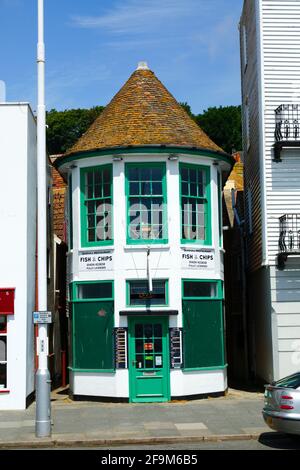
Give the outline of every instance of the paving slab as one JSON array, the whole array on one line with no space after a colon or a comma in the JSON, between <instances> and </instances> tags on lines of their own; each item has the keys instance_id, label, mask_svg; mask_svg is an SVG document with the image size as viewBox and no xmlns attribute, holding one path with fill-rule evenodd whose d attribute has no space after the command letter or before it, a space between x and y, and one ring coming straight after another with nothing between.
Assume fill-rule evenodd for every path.
<instances>
[{"instance_id":1,"label":"paving slab","mask_svg":"<svg viewBox=\"0 0 300 470\"><path fill-rule=\"evenodd\" d=\"M84 445L92 445L96 440L100 446L110 442L114 444L119 443L143 442L147 443L160 442L175 442L206 439L226 439L232 435L232 439L248 439L257 437L263 432L273 432L265 426L261 413L263 405L263 393L254 394L234 391L224 397L212 398L190 401L179 401L154 404L100 403L84 401L73 402L68 398L55 400L51 402L53 424L51 439L42 440L35 437L35 406L34 402L26 411L0 411L0 446L4 449L6 444L9 448L22 442L29 446L42 446L44 442L56 446L63 446L65 441L70 446L80 443Z\"/></svg>"}]
</instances>

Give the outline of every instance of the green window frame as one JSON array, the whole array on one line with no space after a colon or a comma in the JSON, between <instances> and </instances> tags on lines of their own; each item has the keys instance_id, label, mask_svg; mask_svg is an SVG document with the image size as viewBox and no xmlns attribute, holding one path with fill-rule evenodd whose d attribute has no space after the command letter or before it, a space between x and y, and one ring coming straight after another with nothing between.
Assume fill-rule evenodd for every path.
<instances>
[{"instance_id":1,"label":"green window frame","mask_svg":"<svg viewBox=\"0 0 300 470\"><path fill-rule=\"evenodd\" d=\"M224 331L223 288L223 283L219 280L210 280L182 279L182 286L183 333L184 370L188 371L197 370L218 370L226 368L225 359ZM213 287L209 292L204 286L209 284ZM199 284L199 292L197 296L197 284ZM193 284L188 288L187 283Z\"/></svg>"},{"instance_id":2,"label":"green window frame","mask_svg":"<svg viewBox=\"0 0 300 470\"><path fill-rule=\"evenodd\" d=\"M81 372L98 372L115 373L114 342L114 282L110 280L105 281L76 281L70 284L72 312L71 322L72 336L71 359L71 370ZM99 294L97 294L97 286L98 290ZM85 290L85 294L81 293Z\"/></svg>"},{"instance_id":3,"label":"green window frame","mask_svg":"<svg viewBox=\"0 0 300 470\"><path fill-rule=\"evenodd\" d=\"M113 169L111 164L106 165L101 165L92 167L88 167L81 169L80 177L81 199L81 245L84 247L89 247L111 245L113 244Z\"/></svg>"},{"instance_id":4,"label":"green window frame","mask_svg":"<svg viewBox=\"0 0 300 470\"><path fill-rule=\"evenodd\" d=\"M201 245L210 245L212 241L211 230L211 200L210 167L206 166L183 163L180 163L180 199L181 221L181 243L195 243Z\"/></svg>"},{"instance_id":5,"label":"green window frame","mask_svg":"<svg viewBox=\"0 0 300 470\"><path fill-rule=\"evenodd\" d=\"M154 294L148 294L148 280L143 280L140 279L136 280L126 280L126 301L127 307L144 307L142 306L151 307L164 307L169 305L169 294L168 292L169 288L169 284L168 279L158 279L152 280ZM140 300L136 302L132 300L132 287L135 285L137 289L136 296L139 288L143 295L142 289L144 288L145 294L144 298L141 296ZM162 288L162 284L164 289L164 302L155 302L155 289L157 289L157 293Z\"/></svg>"},{"instance_id":6,"label":"green window frame","mask_svg":"<svg viewBox=\"0 0 300 470\"><path fill-rule=\"evenodd\" d=\"M126 164L125 171L126 176L125 181L126 186L125 190L127 202L127 244L164 244L168 242L167 227L167 203L166 180L166 167L165 163L153 162L146 163L130 163Z\"/></svg>"}]
</instances>

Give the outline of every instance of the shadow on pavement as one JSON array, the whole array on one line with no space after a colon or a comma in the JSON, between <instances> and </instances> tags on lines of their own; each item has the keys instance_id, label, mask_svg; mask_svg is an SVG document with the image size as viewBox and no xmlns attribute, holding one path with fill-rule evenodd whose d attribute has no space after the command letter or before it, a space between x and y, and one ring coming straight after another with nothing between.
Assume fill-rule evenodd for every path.
<instances>
[{"instance_id":1,"label":"shadow on pavement","mask_svg":"<svg viewBox=\"0 0 300 470\"><path fill-rule=\"evenodd\" d=\"M275 449L288 450L300 450L300 436L290 436L285 434L274 432L269 432L271 433L266 432L261 434L258 440L262 445Z\"/></svg>"}]
</instances>

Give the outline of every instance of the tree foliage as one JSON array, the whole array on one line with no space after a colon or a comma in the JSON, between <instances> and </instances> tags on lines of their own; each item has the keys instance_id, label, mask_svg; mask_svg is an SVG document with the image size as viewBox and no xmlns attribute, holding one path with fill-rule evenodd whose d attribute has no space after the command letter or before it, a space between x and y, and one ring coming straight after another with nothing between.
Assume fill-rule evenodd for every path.
<instances>
[{"instance_id":1,"label":"tree foliage","mask_svg":"<svg viewBox=\"0 0 300 470\"><path fill-rule=\"evenodd\" d=\"M47 123L47 148L50 155L63 153L75 143L78 139L88 128L96 118L102 111L105 108L101 106L97 106L90 109L74 109L59 111L53 109L47 113L46 119Z\"/></svg>"},{"instance_id":2,"label":"tree foliage","mask_svg":"<svg viewBox=\"0 0 300 470\"><path fill-rule=\"evenodd\" d=\"M193 114L188 103L185 102L180 104L194 121L198 124L209 137L226 152L230 153L234 150L242 150L241 106L213 107L209 108L201 114L197 115ZM62 111L58 111L54 109L47 113L47 143L48 151L50 155L63 153L73 145L78 139L83 134L102 111L105 107L97 106L90 109L73 109Z\"/></svg>"},{"instance_id":3,"label":"tree foliage","mask_svg":"<svg viewBox=\"0 0 300 470\"><path fill-rule=\"evenodd\" d=\"M242 134L241 111L241 106L230 106L224 107L213 107L209 108L201 114L195 117L196 122L209 137L226 152L231 154L235 150L237 151L242 149Z\"/></svg>"}]
</instances>

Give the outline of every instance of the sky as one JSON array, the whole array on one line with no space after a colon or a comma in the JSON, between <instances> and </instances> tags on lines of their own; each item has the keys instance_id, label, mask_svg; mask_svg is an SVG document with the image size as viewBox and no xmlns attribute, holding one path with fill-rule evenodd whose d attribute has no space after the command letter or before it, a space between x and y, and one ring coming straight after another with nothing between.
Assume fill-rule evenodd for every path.
<instances>
[{"instance_id":1,"label":"sky","mask_svg":"<svg viewBox=\"0 0 300 470\"><path fill-rule=\"evenodd\" d=\"M240 104L240 63L238 26L243 0L45 0L46 84L46 109L89 108L93 106L108 104L136 68L139 61L146 61L149 67L179 102L187 102L196 115L209 107ZM20 101L31 102L32 109L36 110L36 84L37 0L0 0L0 79L6 82L6 99L10 102Z\"/></svg>"}]
</instances>

